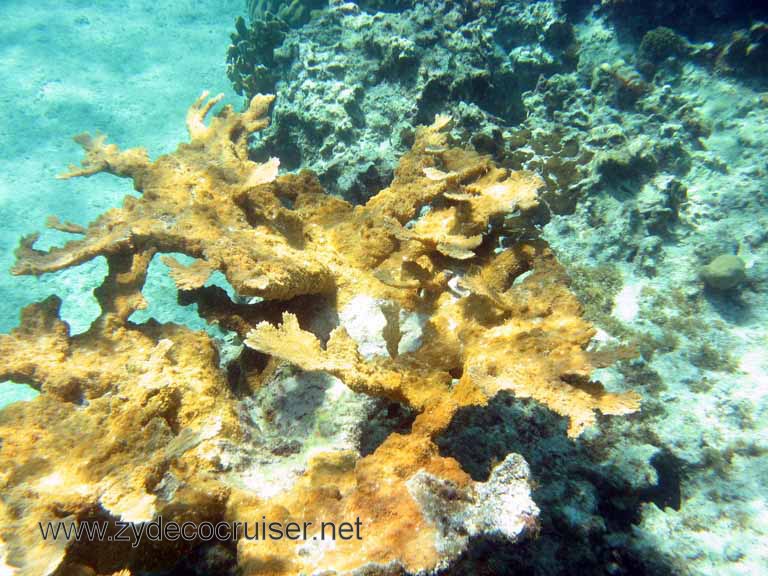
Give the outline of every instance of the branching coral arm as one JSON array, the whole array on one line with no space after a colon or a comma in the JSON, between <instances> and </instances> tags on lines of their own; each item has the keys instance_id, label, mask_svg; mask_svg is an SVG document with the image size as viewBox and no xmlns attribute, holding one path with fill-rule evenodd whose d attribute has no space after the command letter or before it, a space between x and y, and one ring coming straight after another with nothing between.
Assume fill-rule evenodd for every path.
<instances>
[{"instance_id":1,"label":"branching coral arm","mask_svg":"<svg viewBox=\"0 0 768 576\"><path fill-rule=\"evenodd\" d=\"M106 172L121 177L128 177L138 181L149 167L151 163L146 150L142 148L134 148L122 151L114 144L106 144L106 135L100 134L94 137L87 133L82 133L73 138L84 149L85 155L80 168L71 165L68 172L58 176L59 179L69 179L75 177L87 177L100 172Z\"/></svg>"},{"instance_id":2,"label":"branching coral arm","mask_svg":"<svg viewBox=\"0 0 768 576\"><path fill-rule=\"evenodd\" d=\"M204 121L211 109L223 99L225 94L221 93L212 98L208 99L209 91L202 92L198 99L188 108L186 119L186 123L191 139L194 140L206 137L208 133L209 128L205 125Z\"/></svg>"}]
</instances>

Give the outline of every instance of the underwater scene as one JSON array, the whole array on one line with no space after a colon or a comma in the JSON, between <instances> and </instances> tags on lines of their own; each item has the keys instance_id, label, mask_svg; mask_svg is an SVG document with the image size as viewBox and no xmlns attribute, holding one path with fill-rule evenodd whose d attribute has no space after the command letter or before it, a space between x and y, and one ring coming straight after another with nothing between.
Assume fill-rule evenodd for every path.
<instances>
[{"instance_id":1,"label":"underwater scene","mask_svg":"<svg viewBox=\"0 0 768 576\"><path fill-rule=\"evenodd\" d=\"M768 576L768 4L755 0L101 0L0 0L0 541L0 576L560 576Z\"/></svg>"}]
</instances>

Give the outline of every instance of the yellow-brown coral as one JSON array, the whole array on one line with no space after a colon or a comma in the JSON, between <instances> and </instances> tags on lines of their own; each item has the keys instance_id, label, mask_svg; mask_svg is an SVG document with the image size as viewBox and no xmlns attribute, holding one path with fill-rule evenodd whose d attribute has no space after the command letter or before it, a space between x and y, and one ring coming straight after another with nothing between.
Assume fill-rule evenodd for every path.
<instances>
[{"instance_id":1,"label":"yellow-brown coral","mask_svg":"<svg viewBox=\"0 0 768 576\"><path fill-rule=\"evenodd\" d=\"M238 561L243 574L346 573L363 568L399 567L408 572L432 571L457 557L462 548L446 542L447 527L429 512L429 503L441 492L454 494L455 518L482 513L483 485L472 481L455 460L440 455L434 441L461 407L486 404L500 389L539 401L569 419L569 435L575 436L595 420L595 413L626 414L639 408L636 394L609 394L589 378L592 368L586 348L594 334L551 251L536 235L532 220L541 183L536 176L497 168L488 158L468 150L447 148L445 117L418 131L413 149L401 159L393 183L361 207L325 194L310 174L278 176L276 159L258 165L247 158L247 135L266 126L270 96L256 96L242 115L227 107L207 126L203 120L219 99L202 95L186 115L191 142L152 162L141 148L121 151L102 137L78 136L87 158L64 177L87 176L101 172L132 178L141 198L130 197L85 228L51 219L50 225L83 237L46 252L34 249L35 236L22 240L13 273L42 275L105 255L110 274L96 293L103 312L87 333L70 337L54 298L25 310L20 328L0 338L1 378L30 383L42 391L40 397L0 412L1 539L8 563L26 575L85 566L100 573L172 566L192 544L152 543L137 551L126 545L42 542L35 532L37 522L103 520L147 521L162 514L166 519L254 521L267 514L272 521L339 522L359 518L369 538L301 548L291 541L238 541ZM209 337L175 325L133 324L127 318L145 305L141 290L153 255L177 251L198 259L190 267L165 258L178 287L198 298L202 315L238 332L248 347L264 355L264 362L242 362L240 375L251 391L267 385L281 362L334 375L354 391L403 403L418 412L409 434L392 433L368 456L342 450L316 453L293 485L270 497L258 495L225 470L225 447L245 440L240 405ZM362 294L382 304L387 355L364 356L343 326L336 327L324 338L310 330L314 306L342 309ZM212 272L221 271L239 295L265 298L258 304L206 299L202 287ZM401 310L424 317L421 346L399 352ZM525 484L525 464L511 459L498 469L509 487ZM535 513L535 506L523 492L517 494L521 518L515 538ZM451 535L457 542L474 532ZM484 529L495 529L484 516Z\"/></svg>"}]
</instances>

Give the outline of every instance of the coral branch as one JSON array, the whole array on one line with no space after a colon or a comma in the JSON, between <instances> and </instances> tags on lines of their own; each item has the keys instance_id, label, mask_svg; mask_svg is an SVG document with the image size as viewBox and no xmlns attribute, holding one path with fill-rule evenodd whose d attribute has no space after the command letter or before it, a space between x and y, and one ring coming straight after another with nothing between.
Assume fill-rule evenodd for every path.
<instances>
[{"instance_id":1,"label":"coral branch","mask_svg":"<svg viewBox=\"0 0 768 576\"><path fill-rule=\"evenodd\" d=\"M209 91L203 91L196 101L190 107L187 112L186 123L191 140L201 139L205 138L209 133L209 128L205 125L204 121L211 109L223 99L224 95L223 92L212 98L208 99Z\"/></svg>"},{"instance_id":2,"label":"coral branch","mask_svg":"<svg viewBox=\"0 0 768 576\"><path fill-rule=\"evenodd\" d=\"M170 268L170 275L173 279L177 287L181 290L191 290L202 287L208 279L213 271L213 268L206 262L202 260L198 260L189 266L184 266L175 259L169 256L164 256L161 261Z\"/></svg>"},{"instance_id":3,"label":"coral branch","mask_svg":"<svg viewBox=\"0 0 768 576\"><path fill-rule=\"evenodd\" d=\"M55 229L66 233L77 234L85 234L86 230L84 227L70 222L62 222L55 216L49 216L46 221L46 226L52 229Z\"/></svg>"},{"instance_id":4,"label":"coral branch","mask_svg":"<svg viewBox=\"0 0 768 576\"><path fill-rule=\"evenodd\" d=\"M137 148L121 151L115 144L105 144L107 135L98 135L94 138L88 133L77 135L74 139L85 151L86 155L82 163L82 169L70 165L70 171L57 177L61 179L68 179L76 177L87 177L100 172L107 172L122 177L129 177L137 181L149 166L150 161L145 149Z\"/></svg>"}]
</instances>

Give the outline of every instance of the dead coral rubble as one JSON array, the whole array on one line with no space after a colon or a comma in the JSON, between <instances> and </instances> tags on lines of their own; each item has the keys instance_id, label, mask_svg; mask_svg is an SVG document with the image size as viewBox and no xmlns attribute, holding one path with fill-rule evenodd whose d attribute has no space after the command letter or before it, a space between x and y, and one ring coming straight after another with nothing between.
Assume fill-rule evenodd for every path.
<instances>
[{"instance_id":1,"label":"dead coral rubble","mask_svg":"<svg viewBox=\"0 0 768 576\"><path fill-rule=\"evenodd\" d=\"M277 159L259 165L247 159L247 134L265 127L271 96L256 96L242 115L226 107L206 126L204 119L218 99L203 94L186 115L191 141L152 163L143 149L120 150L102 137L78 136L86 160L63 177L88 176L101 171L132 179L141 197L129 197L85 228L50 220L51 225L82 237L46 252L34 249L35 236L23 239L17 252L16 275L54 272L104 255L110 272L96 294L103 312L87 333L71 337L54 298L25 309L19 329L0 337L0 378L26 382L42 391L38 398L0 411L0 555L15 574L109 573L124 569L151 570L172 566L193 543L170 542L131 544L42 541L36 522L101 520L146 522L160 515L169 520L312 522L361 521L364 538L331 542L238 541L238 562L244 574L299 574L432 572L454 561L474 534L492 533L516 540L534 523L538 510L530 498L527 465L514 453L497 466L487 483L475 483L453 458L441 457L434 441L461 407L486 404L500 389L538 400L569 419L569 435L575 436L595 421L595 413L626 414L639 409L635 393L609 394L589 378L593 366L586 348L594 334L550 249L530 234L541 182L536 176L499 169L477 152L446 148L447 117L418 130L413 150L402 158L393 183L361 207L325 194L310 174L277 176ZM227 448L245 439L239 405L209 337L176 325L134 324L127 318L145 305L141 290L153 255L176 251L198 258L191 267L166 258L179 289L195 294L214 270L222 271L239 295L266 298L260 305L208 302L200 309L208 318L237 330L248 347L264 355L267 363L243 364L243 378L251 387L264 386L280 361L336 376L354 391L401 402L419 413L409 433L394 433L366 457L345 449L315 454L295 484L268 498L251 493L224 462ZM391 314L384 336L390 355L364 358L345 329L337 326L327 339L310 331L308 298L342 307L361 294L426 317L420 348L398 355L398 314ZM281 324L268 323L282 310Z\"/></svg>"}]
</instances>

